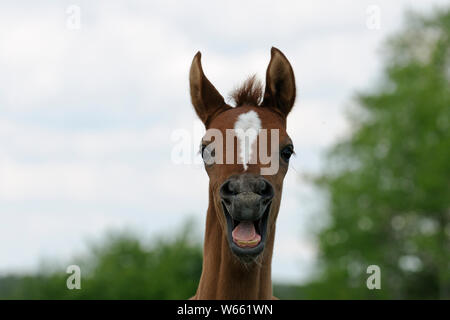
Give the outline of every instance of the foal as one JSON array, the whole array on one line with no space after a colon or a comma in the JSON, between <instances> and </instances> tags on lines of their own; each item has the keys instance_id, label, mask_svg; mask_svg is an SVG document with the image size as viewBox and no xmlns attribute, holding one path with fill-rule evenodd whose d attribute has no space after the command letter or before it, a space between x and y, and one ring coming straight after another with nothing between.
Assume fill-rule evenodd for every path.
<instances>
[{"instance_id":1,"label":"foal","mask_svg":"<svg viewBox=\"0 0 450 320\"><path fill-rule=\"evenodd\" d=\"M236 106L232 107L226 104L223 98L203 73L200 52L195 55L190 70L190 91L192 103L197 114L207 129L201 145L201 151L209 179L209 204L207 213L202 274L196 294L192 299L272 299L271 264L275 232L275 224L279 209L282 191L283 180L288 168L289 159L293 152L293 144L286 131L286 118L294 104L296 93L295 81L292 67L283 53L275 48L271 48L271 59L266 72L266 85L263 96L262 86L252 77L232 94Z\"/></svg>"}]
</instances>

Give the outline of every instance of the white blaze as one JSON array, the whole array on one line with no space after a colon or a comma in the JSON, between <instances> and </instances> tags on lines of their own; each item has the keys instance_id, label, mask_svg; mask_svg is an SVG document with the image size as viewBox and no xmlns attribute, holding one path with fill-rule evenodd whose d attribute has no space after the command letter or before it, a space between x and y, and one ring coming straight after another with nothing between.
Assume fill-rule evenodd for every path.
<instances>
[{"instance_id":1,"label":"white blaze","mask_svg":"<svg viewBox=\"0 0 450 320\"><path fill-rule=\"evenodd\" d=\"M259 131L261 128L261 121L257 113L253 110L246 113L239 115L235 123L234 128L240 147L240 151L239 155L244 167L244 170L247 170L248 166L246 165L249 163L252 153L252 147L257 138Z\"/></svg>"}]
</instances>

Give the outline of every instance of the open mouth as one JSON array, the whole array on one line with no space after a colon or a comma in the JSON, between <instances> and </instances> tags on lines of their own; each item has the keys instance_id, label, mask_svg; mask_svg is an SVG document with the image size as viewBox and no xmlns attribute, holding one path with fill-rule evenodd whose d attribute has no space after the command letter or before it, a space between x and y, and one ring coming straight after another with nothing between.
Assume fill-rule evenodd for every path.
<instances>
[{"instance_id":1,"label":"open mouth","mask_svg":"<svg viewBox=\"0 0 450 320\"><path fill-rule=\"evenodd\" d=\"M240 257L254 257L258 255L263 251L267 232L267 222L270 210L271 203L267 204L264 212L260 219L251 221L250 220L244 221L235 220L228 211L223 202L222 204L223 210L226 217L227 224L228 242L233 253Z\"/></svg>"}]
</instances>

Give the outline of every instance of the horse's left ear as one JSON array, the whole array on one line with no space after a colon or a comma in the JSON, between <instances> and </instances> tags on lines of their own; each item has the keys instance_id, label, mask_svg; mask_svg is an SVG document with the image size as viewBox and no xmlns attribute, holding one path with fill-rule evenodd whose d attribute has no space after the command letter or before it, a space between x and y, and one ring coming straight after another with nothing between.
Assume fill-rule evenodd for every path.
<instances>
[{"instance_id":1,"label":"horse's left ear","mask_svg":"<svg viewBox=\"0 0 450 320\"><path fill-rule=\"evenodd\" d=\"M295 78L294 75L293 70L289 62L283 53L275 47L272 47L271 52L271 59L266 74L266 86L262 105L268 107L276 108L286 117L294 105L296 94Z\"/></svg>"},{"instance_id":2,"label":"horse's left ear","mask_svg":"<svg viewBox=\"0 0 450 320\"><path fill-rule=\"evenodd\" d=\"M192 103L197 114L207 128L210 121L214 116L223 111L230 108L225 102L224 99L204 74L201 63L201 54L199 51L193 59L189 74L190 82L190 91Z\"/></svg>"}]
</instances>

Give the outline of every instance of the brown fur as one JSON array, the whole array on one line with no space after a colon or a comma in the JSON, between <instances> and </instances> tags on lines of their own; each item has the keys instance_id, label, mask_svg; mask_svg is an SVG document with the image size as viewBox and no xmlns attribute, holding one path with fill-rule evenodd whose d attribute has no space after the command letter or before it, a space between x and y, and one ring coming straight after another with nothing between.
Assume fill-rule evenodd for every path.
<instances>
[{"instance_id":1,"label":"brown fur","mask_svg":"<svg viewBox=\"0 0 450 320\"><path fill-rule=\"evenodd\" d=\"M261 81L257 79L255 75L253 75L246 80L241 87L239 87L230 94L230 96L236 107L244 105L251 105L258 106L261 104L263 97L263 87Z\"/></svg>"},{"instance_id":2,"label":"brown fur","mask_svg":"<svg viewBox=\"0 0 450 320\"><path fill-rule=\"evenodd\" d=\"M219 189L223 182L233 175L244 173L242 165L237 163L204 165L210 179L209 190L209 204L207 214L204 247L203 269L197 292L192 299L272 299L271 264L275 233L275 224L280 205L284 177L288 168L288 163L280 161L278 173L270 176L264 176L273 186L275 193L269 215L267 230L267 237L264 250L252 263L245 263L234 256L227 241L226 221L222 208ZM256 112L261 120L262 127L266 129L279 129L279 142L280 148L292 143L286 131L286 118L293 105L295 97L295 81L291 66L286 58L278 49L272 48L271 58L266 77L267 82L263 101L261 101L262 87L253 77L246 81L242 87L234 92L233 97L238 107L233 108L225 104L222 97L206 78L201 67L199 53L194 58L190 73L192 102L197 113L204 123L206 127L220 130L225 137L226 129L232 129L237 117L241 114L252 110ZM258 175L262 166L259 161L255 164L249 164L246 173Z\"/></svg>"}]
</instances>

